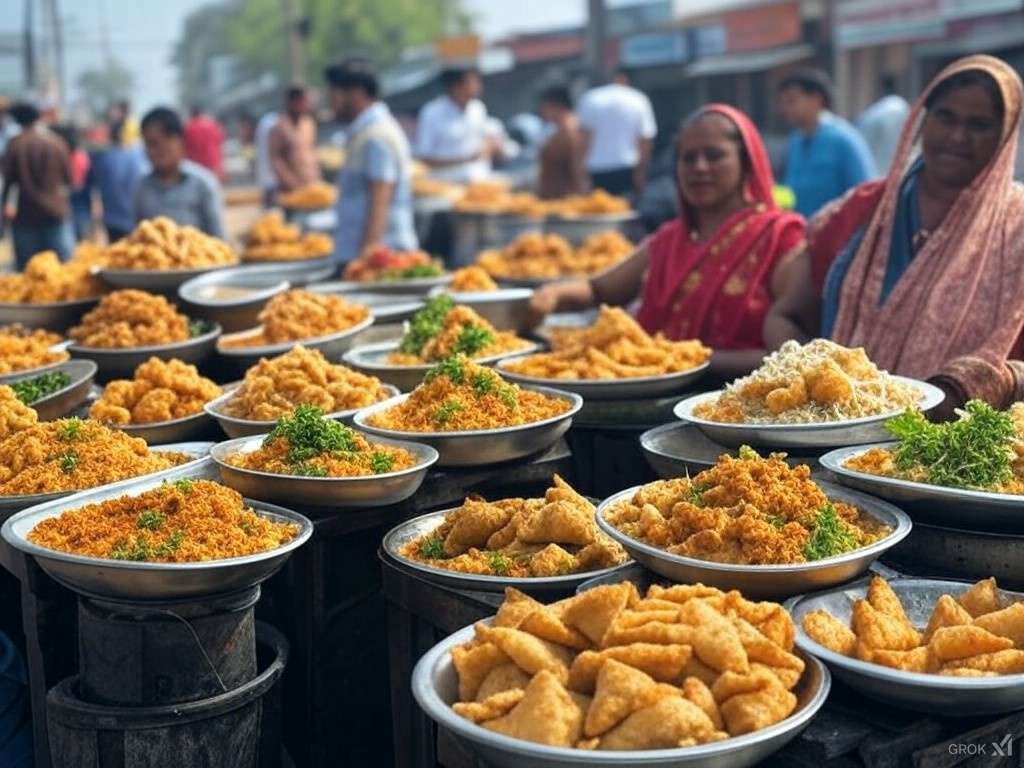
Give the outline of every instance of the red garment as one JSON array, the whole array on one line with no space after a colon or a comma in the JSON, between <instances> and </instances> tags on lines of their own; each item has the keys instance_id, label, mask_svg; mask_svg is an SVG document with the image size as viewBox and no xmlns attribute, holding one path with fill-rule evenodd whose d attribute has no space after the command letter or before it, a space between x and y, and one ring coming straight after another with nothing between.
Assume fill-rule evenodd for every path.
<instances>
[{"instance_id":1,"label":"red garment","mask_svg":"<svg viewBox=\"0 0 1024 768\"><path fill-rule=\"evenodd\" d=\"M199 115L190 119L185 126L183 136L185 152L188 159L205 167L216 175L219 179L223 179L222 145L225 137L223 129L215 119L206 115Z\"/></svg>"},{"instance_id":2,"label":"red garment","mask_svg":"<svg viewBox=\"0 0 1024 768\"><path fill-rule=\"evenodd\" d=\"M91 163L88 153L79 148L71 152L70 156L71 178L71 188L76 191L83 189Z\"/></svg>"},{"instance_id":3,"label":"red garment","mask_svg":"<svg viewBox=\"0 0 1024 768\"><path fill-rule=\"evenodd\" d=\"M774 184L767 152L757 129L743 113L726 105L712 104L703 111L721 114L736 124L751 164L745 193L752 205L733 214L709 240L702 242L692 242L686 208L680 204L680 217L662 226L648 241L649 266L637 319L649 333L661 331L671 339L696 338L714 349L735 350L763 348L763 322L772 302L770 283L775 267L804 246L804 221L801 216L778 209L771 192Z\"/></svg>"},{"instance_id":4,"label":"red garment","mask_svg":"<svg viewBox=\"0 0 1024 768\"><path fill-rule=\"evenodd\" d=\"M808 226L807 238L813 283L818 293L822 293L827 274L836 256L848 243L855 233L866 225L880 202L885 189L886 180L882 178L859 185L842 197L829 204L813 217Z\"/></svg>"}]
</instances>

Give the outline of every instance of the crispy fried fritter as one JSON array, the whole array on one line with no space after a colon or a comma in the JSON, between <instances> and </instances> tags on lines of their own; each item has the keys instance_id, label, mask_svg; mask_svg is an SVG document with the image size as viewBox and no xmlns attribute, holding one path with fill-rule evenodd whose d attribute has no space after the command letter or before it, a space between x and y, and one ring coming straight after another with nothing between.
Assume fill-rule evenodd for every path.
<instances>
[{"instance_id":1,"label":"crispy fried fritter","mask_svg":"<svg viewBox=\"0 0 1024 768\"><path fill-rule=\"evenodd\" d=\"M205 403L221 395L221 388L211 380L201 376L196 367L176 359L166 361L151 357L136 368L133 380L113 380L107 384L100 397L90 407L90 418L114 425L154 423L182 418L201 412Z\"/></svg>"}]
</instances>

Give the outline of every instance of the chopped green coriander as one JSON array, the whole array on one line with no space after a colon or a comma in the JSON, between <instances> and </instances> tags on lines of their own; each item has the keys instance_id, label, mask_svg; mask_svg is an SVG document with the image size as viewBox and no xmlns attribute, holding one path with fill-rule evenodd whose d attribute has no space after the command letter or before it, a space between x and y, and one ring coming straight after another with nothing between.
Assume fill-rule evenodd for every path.
<instances>
[{"instance_id":1,"label":"chopped green coriander","mask_svg":"<svg viewBox=\"0 0 1024 768\"><path fill-rule=\"evenodd\" d=\"M157 556L167 556L177 550L184 541L184 532L181 530L176 530L163 542L155 548L154 553Z\"/></svg>"},{"instance_id":2,"label":"chopped green coriander","mask_svg":"<svg viewBox=\"0 0 1024 768\"><path fill-rule=\"evenodd\" d=\"M59 439L66 441L72 441L78 439L81 435L83 425L83 421L77 417L70 417L61 422L59 428Z\"/></svg>"},{"instance_id":3,"label":"chopped green coriander","mask_svg":"<svg viewBox=\"0 0 1024 768\"><path fill-rule=\"evenodd\" d=\"M441 559L445 556L443 541L438 537L430 537L421 542L420 547L420 552L425 558L432 559Z\"/></svg>"},{"instance_id":4,"label":"chopped green coriander","mask_svg":"<svg viewBox=\"0 0 1024 768\"><path fill-rule=\"evenodd\" d=\"M442 375L448 377L454 384L462 384L465 380L465 365L467 361L465 357L461 355L453 355L441 361L432 367L427 373L424 380L429 382Z\"/></svg>"},{"instance_id":5,"label":"chopped green coriander","mask_svg":"<svg viewBox=\"0 0 1024 768\"><path fill-rule=\"evenodd\" d=\"M72 450L68 450L59 456L59 461L63 472L67 474L73 473L78 466L79 458L76 452Z\"/></svg>"},{"instance_id":6,"label":"chopped green coriander","mask_svg":"<svg viewBox=\"0 0 1024 768\"><path fill-rule=\"evenodd\" d=\"M40 375L36 377L13 383L10 386L19 400L26 405L30 405L69 385L71 381L70 375L60 371Z\"/></svg>"},{"instance_id":7,"label":"chopped green coriander","mask_svg":"<svg viewBox=\"0 0 1024 768\"><path fill-rule=\"evenodd\" d=\"M376 451L371 455L370 462L374 474L382 474L392 471L395 461L394 456L380 451Z\"/></svg>"},{"instance_id":8,"label":"chopped green coriander","mask_svg":"<svg viewBox=\"0 0 1024 768\"><path fill-rule=\"evenodd\" d=\"M508 574L512 564L508 557L502 553L498 552L492 552L489 557L488 563L491 570L494 574L500 576Z\"/></svg>"},{"instance_id":9,"label":"chopped green coriander","mask_svg":"<svg viewBox=\"0 0 1024 768\"><path fill-rule=\"evenodd\" d=\"M485 348L494 341L494 334L488 329L471 323L464 326L460 332L453 349L454 353L461 353L469 356L473 356Z\"/></svg>"},{"instance_id":10,"label":"chopped green coriander","mask_svg":"<svg viewBox=\"0 0 1024 768\"><path fill-rule=\"evenodd\" d=\"M156 510L147 510L139 514L137 521L137 526L142 529L155 530L161 527L165 520L165 515Z\"/></svg>"},{"instance_id":11,"label":"chopped green coriander","mask_svg":"<svg viewBox=\"0 0 1024 768\"><path fill-rule=\"evenodd\" d=\"M828 501L818 512L811 526L811 535L804 548L804 556L807 561L815 561L835 556L854 549L858 547L858 538L839 517L833 505Z\"/></svg>"},{"instance_id":12,"label":"chopped green coriander","mask_svg":"<svg viewBox=\"0 0 1024 768\"><path fill-rule=\"evenodd\" d=\"M338 451L356 451L356 434L348 427L338 422L325 418L321 409L316 406L305 404L297 407L292 414L280 418L275 426L264 441L265 445L278 438L284 438L289 442L288 461L294 465L300 465L312 458L323 454Z\"/></svg>"},{"instance_id":13,"label":"chopped green coriander","mask_svg":"<svg viewBox=\"0 0 1024 768\"><path fill-rule=\"evenodd\" d=\"M413 316L399 345L399 351L406 354L419 354L427 342L439 334L443 327L445 318L455 304L451 297L445 294L441 294L428 300L423 308Z\"/></svg>"},{"instance_id":14,"label":"chopped green coriander","mask_svg":"<svg viewBox=\"0 0 1024 768\"><path fill-rule=\"evenodd\" d=\"M462 406L457 400L448 400L434 411L433 418L434 423L439 426L443 426L448 423L453 415L457 412L462 410Z\"/></svg>"}]
</instances>

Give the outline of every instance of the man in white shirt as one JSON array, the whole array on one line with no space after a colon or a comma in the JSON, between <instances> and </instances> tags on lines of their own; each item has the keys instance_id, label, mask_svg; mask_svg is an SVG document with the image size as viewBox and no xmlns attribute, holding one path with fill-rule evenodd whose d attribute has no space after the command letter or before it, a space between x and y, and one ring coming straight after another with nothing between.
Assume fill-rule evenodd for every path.
<instances>
[{"instance_id":1,"label":"man in white shirt","mask_svg":"<svg viewBox=\"0 0 1024 768\"><path fill-rule=\"evenodd\" d=\"M603 189L613 194L640 193L646 184L652 147L657 128L653 110L649 99L644 93L630 86L627 73L620 69L615 74L611 83L588 90L579 101L577 112L586 167L593 187Z\"/></svg>"},{"instance_id":2,"label":"man in white shirt","mask_svg":"<svg viewBox=\"0 0 1024 768\"><path fill-rule=\"evenodd\" d=\"M896 78L890 74L882 76L880 83L881 98L866 108L858 119L857 124L874 158L877 172L884 176L889 170L904 125L910 113L910 107L906 99L898 94L896 86Z\"/></svg>"},{"instance_id":3,"label":"man in white shirt","mask_svg":"<svg viewBox=\"0 0 1024 768\"><path fill-rule=\"evenodd\" d=\"M268 208L273 206L276 191L277 179L272 166L269 143L269 135L277 123L279 116L277 111L270 111L263 115L257 123L254 135L256 180L262 192L262 201L263 207Z\"/></svg>"},{"instance_id":4,"label":"man in white shirt","mask_svg":"<svg viewBox=\"0 0 1024 768\"><path fill-rule=\"evenodd\" d=\"M415 156L433 169L431 175L442 180L463 183L479 180L489 175L491 170L491 159L496 150L496 142L488 134L488 113L479 96L482 91L482 83L479 73L472 69L447 69L440 75L444 93L424 105L419 114L415 145Z\"/></svg>"}]
</instances>

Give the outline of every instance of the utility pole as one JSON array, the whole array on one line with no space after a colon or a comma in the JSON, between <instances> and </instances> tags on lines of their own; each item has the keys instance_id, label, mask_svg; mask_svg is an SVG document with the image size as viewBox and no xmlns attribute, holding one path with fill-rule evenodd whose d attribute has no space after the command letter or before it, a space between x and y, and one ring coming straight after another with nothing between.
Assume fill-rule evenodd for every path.
<instances>
[{"instance_id":1,"label":"utility pole","mask_svg":"<svg viewBox=\"0 0 1024 768\"><path fill-rule=\"evenodd\" d=\"M28 91L34 90L36 83L36 66L34 50L33 23L33 0L25 0L24 9L23 43L22 47L23 57L23 76L25 88Z\"/></svg>"},{"instance_id":2,"label":"utility pole","mask_svg":"<svg viewBox=\"0 0 1024 768\"><path fill-rule=\"evenodd\" d=\"M55 72L57 83L57 103L62 112L65 101L66 88L65 77L65 63L63 39L63 27L59 7L59 0L48 0L50 20L52 27L52 35L55 59Z\"/></svg>"},{"instance_id":3,"label":"utility pole","mask_svg":"<svg viewBox=\"0 0 1024 768\"><path fill-rule=\"evenodd\" d=\"M585 34L585 64L590 78L600 81L608 74L604 61L605 44L607 36L607 20L605 0L588 0L588 21Z\"/></svg>"},{"instance_id":4,"label":"utility pole","mask_svg":"<svg viewBox=\"0 0 1024 768\"><path fill-rule=\"evenodd\" d=\"M304 71L305 67L304 63L303 34L302 30L303 22L298 13L295 0L281 0L289 58L289 73L291 81L295 83L301 83L305 81Z\"/></svg>"}]
</instances>

